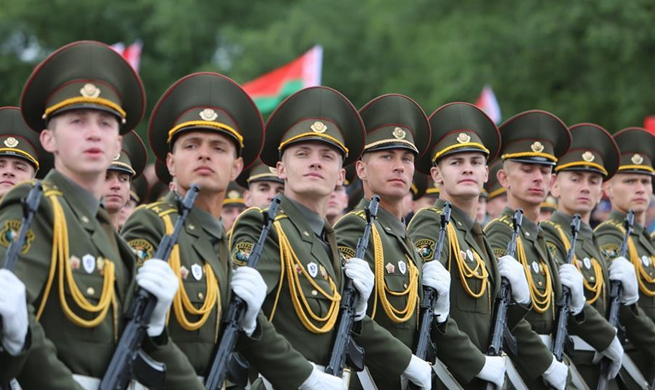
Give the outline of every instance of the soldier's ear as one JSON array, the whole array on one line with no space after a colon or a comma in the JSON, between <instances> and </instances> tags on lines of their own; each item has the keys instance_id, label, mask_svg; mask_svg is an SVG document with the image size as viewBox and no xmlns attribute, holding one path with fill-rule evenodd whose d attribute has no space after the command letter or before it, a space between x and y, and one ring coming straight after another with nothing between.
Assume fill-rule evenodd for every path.
<instances>
[{"instance_id":1,"label":"soldier's ear","mask_svg":"<svg viewBox=\"0 0 655 390\"><path fill-rule=\"evenodd\" d=\"M436 164L431 168L430 173L432 179L436 184L443 185L443 178L442 178L438 164Z\"/></svg>"},{"instance_id":2,"label":"soldier's ear","mask_svg":"<svg viewBox=\"0 0 655 390\"><path fill-rule=\"evenodd\" d=\"M505 168L506 167L504 167L497 171L497 179L500 184L505 188L509 188L508 174Z\"/></svg>"},{"instance_id":3,"label":"soldier's ear","mask_svg":"<svg viewBox=\"0 0 655 390\"><path fill-rule=\"evenodd\" d=\"M366 168L364 162L361 160L357 160L355 163L355 167L356 173L360 180L365 181L367 178L366 172Z\"/></svg>"},{"instance_id":4,"label":"soldier's ear","mask_svg":"<svg viewBox=\"0 0 655 390\"><path fill-rule=\"evenodd\" d=\"M243 168L243 158L241 157L237 157L239 158L236 158L231 168L230 181L234 181L239 175L242 172Z\"/></svg>"},{"instance_id":5,"label":"soldier's ear","mask_svg":"<svg viewBox=\"0 0 655 390\"><path fill-rule=\"evenodd\" d=\"M54 135L52 130L47 129L43 129L45 130L42 130L39 136L40 141L42 146L47 152L55 154L56 150L56 143L54 139Z\"/></svg>"},{"instance_id":6,"label":"soldier's ear","mask_svg":"<svg viewBox=\"0 0 655 390\"><path fill-rule=\"evenodd\" d=\"M556 178L560 176L556 176L555 180L550 190L552 196L559 200L560 197L560 184L558 179Z\"/></svg>"},{"instance_id":7,"label":"soldier's ear","mask_svg":"<svg viewBox=\"0 0 655 390\"><path fill-rule=\"evenodd\" d=\"M276 164L276 170L278 177L284 181L286 181L287 177L286 172L286 168L283 162L282 161L278 161Z\"/></svg>"},{"instance_id":8,"label":"soldier's ear","mask_svg":"<svg viewBox=\"0 0 655 390\"><path fill-rule=\"evenodd\" d=\"M175 177L176 175L174 164L174 156L173 154L169 152L166 157L166 162L167 168L171 177Z\"/></svg>"}]
</instances>

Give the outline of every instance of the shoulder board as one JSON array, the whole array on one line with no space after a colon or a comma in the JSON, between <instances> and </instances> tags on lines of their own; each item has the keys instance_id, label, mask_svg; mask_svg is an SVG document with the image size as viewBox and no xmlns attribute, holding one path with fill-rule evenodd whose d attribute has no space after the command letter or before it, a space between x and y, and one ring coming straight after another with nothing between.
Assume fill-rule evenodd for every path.
<instances>
[{"instance_id":1,"label":"shoulder board","mask_svg":"<svg viewBox=\"0 0 655 390\"><path fill-rule=\"evenodd\" d=\"M505 215L501 215L501 216L492 220L485 226L484 231L486 232L490 227L499 223L502 223L513 229L513 225L512 221L510 217Z\"/></svg>"},{"instance_id":2,"label":"shoulder board","mask_svg":"<svg viewBox=\"0 0 655 390\"><path fill-rule=\"evenodd\" d=\"M150 210L157 214L160 218L166 215L177 212L177 208L164 201L160 201L152 203L140 207Z\"/></svg>"},{"instance_id":3,"label":"shoulder board","mask_svg":"<svg viewBox=\"0 0 655 390\"><path fill-rule=\"evenodd\" d=\"M427 209L437 214L442 214L443 210L434 206L429 206L431 207L427 207Z\"/></svg>"},{"instance_id":4,"label":"shoulder board","mask_svg":"<svg viewBox=\"0 0 655 390\"><path fill-rule=\"evenodd\" d=\"M595 232L603 228L609 227L610 228L616 228L623 232L624 230L622 223L619 222L614 220L606 220L598 225L594 230L594 232Z\"/></svg>"},{"instance_id":5,"label":"shoulder board","mask_svg":"<svg viewBox=\"0 0 655 390\"><path fill-rule=\"evenodd\" d=\"M43 192L44 196L48 197L53 196L62 196L63 194L58 188L51 183L45 181L41 181L43 189ZM28 182L32 188L37 181L38 180L34 179L33 179Z\"/></svg>"}]
</instances>

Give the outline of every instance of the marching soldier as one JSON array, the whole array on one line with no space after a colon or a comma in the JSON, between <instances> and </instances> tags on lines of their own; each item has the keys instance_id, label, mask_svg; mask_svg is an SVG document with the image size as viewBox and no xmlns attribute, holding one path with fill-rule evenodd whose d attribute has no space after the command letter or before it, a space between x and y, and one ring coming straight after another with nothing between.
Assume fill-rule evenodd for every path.
<instances>
[{"instance_id":1,"label":"marching soldier","mask_svg":"<svg viewBox=\"0 0 655 390\"><path fill-rule=\"evenodd\" d=\"M624 346L628 354L650 384L655 374L652 341L648 345L642 339L652 331L655 320L655 246L649 238L645 227L645 213L653 190L652 183L654 173L653 160L655 154L655 137L643 128L628 128L616 133L614 137L621 153L618 171L612 178L604 184L604 189L611 202L612 210L608 219L596 228L595 233L602 254L612 261L612 268L618 259L620 246L625 234L623 223L626 214L631 208L636 213L632 232L628 241L627 260L635 267L637 276L639 295L638 305L652 321L648 327L650 332L645 330L635 331L630 329L635 312L622 311L621 322L626 328L626 335L630 342ZM621 379L633 387L627 375L621 375ZM624 287L624 294L628 294L628 288ZM630 314L627 318L623 314Z\"/></svg>"},{"instance_id":2,"label":"marching soldier","mask_svg":"<svg viewBox=\"0 0 655 390\"><path fill-rule=\"evenodd\" d=\"M171 233L178 216L174 197L186 195L192 184L198 184L200 191L169 261L180 284L180 291L175 297L167 325L171 336L186 355L201 381L209 372L220 332L221 314L225 312L230 296L230 289L245 301L248 307L243 327L245 334L240 344L249 346L244 355L281 388L315 388L317 381L334 379L322 373L314 373L310 364L299 354L293 350L264 317L257 319L266 289L263 280L255 269L243 267L231 275L232 266L229 260L226 234L219 219L228 184L237 177L244 166L250 165L258 156L262 143L263 124L259 111L243 89L231 79L215 73L196 73L184 77L169 88L156 105L149 123L149 142L158 160L165 161L176 188L161 201L144 206L135 211L123 229L122 235L143 260L152 256L163 235Z\"/></svg>"},{"instance_id":3,"label":"marching soldier","mask_svg":"<svg viewBox=\"0 0 655 390\"><path fill-rule=\"evenodd\" d=\"M175 276L166 262L154 259L136 273L134 254L114 231L106 213L100 206L106 172L121 146L121 135L137 125L143 114L145 98L140 79L125 60L108 46L97 42L82 41L67 45L49 56L35 69L25 85L21 99L21 106L25 122L38 133L46 151L54 154L54 169L43 179L44 193L16 267L16 275L25 283L29 315L29 334L31 344L18 379L23 389L97 389L116 347L123 325L122 315L132 299L135 283L157 298L143 346L153 359L169 361L166 386L173 388L195 377L184 356L170 340L162 325L176 289ZM19 227L22 214L21 200L33 186L25 183L8 193L0 206L0 225L3 229L0 245L0 257L4 256L11 236Z\"/></svg>"},{"instance_id":4,"label":"marching soldier","mask_svg":"<svg viewBox=\"0 0 655 390\"><path fill-rule=\"evenodd\" d=\"M334 232L325 219L329 197L336 185L342 185L345 173L343 167L352 164L359 156L364 146L365 131L358 112L346 98L335 90L325 87L306 88L290 97L270 116L266 126L265 141L261 158L268 166L276 165L278 176L286 182L279 213L267 239L257 268L262 272L267 288L263 311L291 344L319 368L328 363L335 334L335 325L338 315L344 277ZM412 355L411 350L366 316L368 298L373 288L373 275L368 264L363 259L351 258L344 267L346 276L351 278L360 295L356 305L355 341L366 350L366 364L376 369L387 370L389 377L405 375L413 382L425 388L430 388L430 369L428 364ZM239 218L234 226L230 244L233 261L244 264L260 233L261 225L261 212L251 208Z\"/></svg>"},{"instance_id":5,"label":"marching soldier","mask_svg":"<svg viewBox=\"0 0 655 390\"><path fill-rule=\"evenodd\" d=\"M617 371L621 361L622 350L614 334L614 330L598 312L585 303L581 275L573 265L567 264L558 267L547 249L543 231L536 222L540 205L546 197L552 181L552 170L558 158L569 150L571 137L567 127L555 115L542 111L528 111L512 117L500 127L503 144L501 155L503 167L498 174L498 180L507 190L508 204L499 218L490 222L485 229L495 253L499 256L504 254L513 230L512 216L517 208L522 208L525 214L517 243L517 257L524 269L529 285L533 309L526 317L535 332L542 338L544 345L539 346L533 339L524 339L521 334L515 334L518 339L518 353L517 366L523 379L530 389L546 388L544 382L558 389L563 389L566 385L568 374L566 365L556 360L550 352L543 352L552 345L550 336L555 330L555 303L561 299L562 284L571 290L571 313L569 321L570 334L576 334L613 361L613 368Z\"/></svg>"},{"instance_id":6,"label":"marching soldier","mask_svg":"<svg viewBox=\"0 0 655 390\"><path fill-rule=\"evenodd\" d=\"M141 176L134 178L131 182L130 186L129 199L125 206L121 209L120 213L119 222L119 226L123 226L128 218L137 207L145 201L148 194L148 184L147 180L143 174Z\"/></svg>"},{"instance_id":7,"label":"marching soldier","mask_svg":"<svg viewBox=\"0 0 655 390\"><path fill-rule=\"evenodd\" d=\"M508 314L508 325L510 329L520 326L527 327L525 323L520 325L530 306L527 283L521 273L519 264L509 256L497 261L483 234L480 224L475 220L479 196L488 173L486 166L487 160L495 157L500 147L500 136L495 125L479 108L467 103L450 103L439 108L430 117L432 135L427 153L416 162L417 169L431 176L440 189L439 199L434 206L420 210L411 221L408 230L414 244L424 261L429 262L435 259L435 248L440 225L440 215L446 201L452 204L451 220L447 228L446 239L439 260L449 271L453 281L450 287L451 316L453 320L438 327L433 333L433 340L438 348L438 356L466 389L483 389L491 382L501 389L504 383L505 365L502 357L484 356L490 344L495 298L499 291L501 275L507 277L511 281L513 297L519 304L513 305Z\"/></svg>"},{"instance_id":8,"label":"marching soldier","mask_svg":"<svg viewBox=\"0 0 655 390\"><path fill-rule=\"evenodd\" d=\"M228 186L226 196L223 202L220 219L226 232L230 231L236 218L244 211L246 210L247 206L245 205L244 194L246 190L234 181L232 181Z\"/></svg>"},{"instance_id":9,"label":"marching soldier","mask_svg":"<svg viewBox=\"0 0 655 390\"><path fill-rule=\"evenodd\" d=\"M103 196L103 205L109 216L113 226L116 231L120 231L123 223L121 220L121 212L130 199L130 190L133 179L141 175L147 163L147 153L144 143L133 129L123 137L121 152L114 159L106 174L105 181L105 190Z\"/></svg>"},{"instance_id":10,"label":"marching soldier","mask_svg":"<svg viewBox=\"0 0 655 390\"><path fill-rule=\"evenodd\" d=\"M247 207L258 207L262 208L268 206L276 195L283 192L284 188L284 183L277 175L275 168L266 165L258 159L249 169L245 169L236 180L239 185L246 189L243 194L244 198L244 202Z\"/></svg>"}]
</instances>

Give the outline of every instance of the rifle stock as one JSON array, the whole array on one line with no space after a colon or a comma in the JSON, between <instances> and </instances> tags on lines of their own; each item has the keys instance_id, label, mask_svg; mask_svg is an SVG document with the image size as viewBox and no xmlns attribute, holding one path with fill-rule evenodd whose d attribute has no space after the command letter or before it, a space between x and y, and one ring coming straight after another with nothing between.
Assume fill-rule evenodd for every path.
<instances>
[{"instance_id":1,"label":"rifle stock","mask_svg":"<svg viewBox=\"0 0 655 390\"><path fill-rule=\"evenodd\" d=\"M163 389L165 370L164 365L146 357L147 355L141 350L141 346L146 336L148 324L153 311L157 302L155 297L146 290L138 288L134 301L125 317L128 320L107 370L100 384L100 390L125 390L134 377L149 383L142 383L152 389ZM190 187L182 201L178 201L178 211L179 217L176 222L172 234L163 236L154 257L155 258L167 261L173 248L176 244L180 233L197 197L199 189L195 184ZM150 372L142 371L149 366Z\"/></svg>"},{"instance_id":2,"label":"rifle stock","mask_svg":"<svg viewBox=\"0 0 655 390\"><path fill-rule=\"evenodd\" d=\"M242 326L247 308L247 305L239 296L233 295L228 306L224 320L222 322L222 334L205 385L207 389L212 390L221 389L225 380L230 376L230 379L237 384L245 386L247 383L236 383L244 381L242 376L235 372L244 366L236 357L235 350L239 334L242 330ZM265 241L276 216L278 207L281 202L279 196L275 196L268 209L263 212L264 221L260 235L248 258L247 266L252 268L256 267L264 247Z\"/></svg>"}]
</instances>

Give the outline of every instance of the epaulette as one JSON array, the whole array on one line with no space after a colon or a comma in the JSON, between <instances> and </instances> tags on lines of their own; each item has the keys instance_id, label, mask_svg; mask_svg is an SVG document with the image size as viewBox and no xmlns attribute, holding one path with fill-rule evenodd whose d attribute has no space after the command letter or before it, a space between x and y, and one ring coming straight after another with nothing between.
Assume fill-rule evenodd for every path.
<instances>
[{"instance_id":1,"label":"epaulette","mask_svg":"<svg viewBox=\"0 0 655 390\"><path fill-rule=\"evenodd\" d=\"M351 215L354 215L360 217L364 220L366 221L366 214L364 210L353 210L355 211L351 211L340 217L335 224L335 226L339 225L341 221Z\"/></svg>"},{"instance_id":2,"label":"epaulette","mask_svg":"<svg viewBox=\"0 0 655 390\"><path fill-rule=\"evenodd\" d=\"M437 214L442 214L443 211L444 210L435 206L429 206L431 207L427 207L427 209Z\"/></svg>"},{"instance_id":3,"label":"epaulette","mask_svg":"<svg viewBox=\"0 0 655 390\"><path fill-rule=\"evenodd\" d=\"M512 230L513 228L513 223L510 217L506 215L501 215L501 216L492 220L485 226L484 230L485 232L493 225L498 222L499 223L503 223L510 227Z\"/></svg>"},{"instance_id":4,"label":"epaulette","mask_svg":"<svg viewBox=\"0 0 655 390\"><path fill-rule=\"evenodd\" d=\"M139 208L144 208L152 211L157 214L160 218L166 215L177 212L177 208L167 202L162 201L157 201L143 206L139 206Z\"/></svg>"},{"instance_id":5,"label":"epaulette","mask_svg":"<svg viewBox=\"0 0 655 390\"><path fill-rule=\"evenodd\" d=\"M620 230L621 231L623 231L623 226L621 222L613 220L606 220L598 225L594 230L594 232L596 232L602 228L607 226L616 228Z\"/></svg>"}]
</instances>

